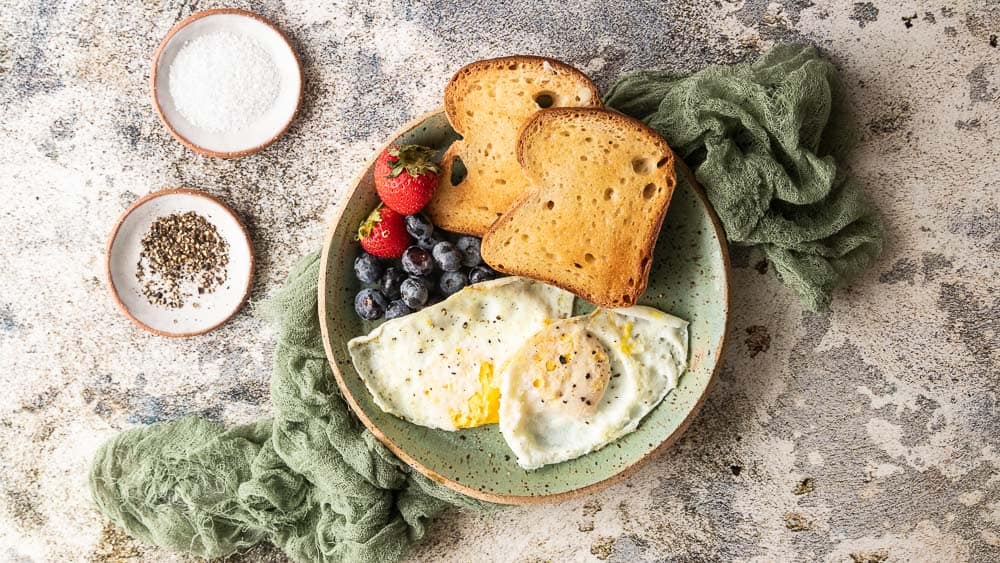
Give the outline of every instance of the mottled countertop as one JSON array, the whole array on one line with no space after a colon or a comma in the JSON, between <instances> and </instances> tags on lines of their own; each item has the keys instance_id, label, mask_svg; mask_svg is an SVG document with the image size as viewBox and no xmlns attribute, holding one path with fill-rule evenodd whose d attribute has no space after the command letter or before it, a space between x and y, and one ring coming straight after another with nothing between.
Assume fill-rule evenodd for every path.
<instances>
[{"instance_id":1,"label":"mottled countertop","mask_svg":"<svg viewBox=\"0 0 1000 563\"><path fill-rule=\"evenodd\" d=\"M579 66L605 88L622 72L642 68L685 70L752 57L776 41L804 41L819 46L841 69L863 140L848 164L876 201L888 223L888 245L880 262L852 287L839 291L829 314L806 313L754 252L733 248L733 308L724 365L701 413L678 444L626 481L590 497L550 506L513 508L484 519L454 511L435 523L414 561L700 561L705 560L1000 561L1000 294L1000 47L1000 5L994 0L932 2L760 0L677 3L596 1L586 8L559 1L329 2L235 2L270 17L290 35L301 55L306 81L303 109L288 133L267 151L234 161L198 157L168 136L150 107L148 77L153 50L176 20L213 4L166 0L159 2L10 0L0 3L0 524L0 561L183 561L187 558L134 542L107 524L89 504L85 479L88 462L101 441L126 428L195 413L232 425L267 414L272 333L246 308L219 331L192 339L168 340L139 331L114 308L102 275L107 232L127 204L151 191L180 185L203 189L226 199L249 222L260 263L252 303L276 289L297 257L319 245L335 205L366 158L398 125L439 105L442 88L454 69L474 59L516 53L550 54ZM236 559L282 561L282 556L266 546Z\"/></svg>"}]
</instances>

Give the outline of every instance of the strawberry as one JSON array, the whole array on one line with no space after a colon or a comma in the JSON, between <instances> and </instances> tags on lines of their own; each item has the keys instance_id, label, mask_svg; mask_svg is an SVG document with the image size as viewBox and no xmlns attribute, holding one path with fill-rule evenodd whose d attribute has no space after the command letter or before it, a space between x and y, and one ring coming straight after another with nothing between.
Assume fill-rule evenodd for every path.
<instances>
[{"instance_id":1,"label":"strawberry","mask_svg":"<svg viewBox=\"0 0 1000 563\"><path fill-rule=\"evenodd\" d=\"M375 163L374 172L374 181L376 190L386 206L401 214L407 215L416 213L422 209L431 198L438 183L438 169L431 159L435 151L430 148L418 145L390 146L380 154Z\"/></svg>"},{"instance_id":2,"label":"strawberry","mask_svg":"<svg viewBox=\"0 0 1000 563\"><path fill-rule=\"evenodd\" d=\"M373 255L383 258L400 258L407 247L411 245L411 240L406 230L404 217L386 206L378 205L359 227L357 238L364 250Z\"/></svg>"}]
</instances>

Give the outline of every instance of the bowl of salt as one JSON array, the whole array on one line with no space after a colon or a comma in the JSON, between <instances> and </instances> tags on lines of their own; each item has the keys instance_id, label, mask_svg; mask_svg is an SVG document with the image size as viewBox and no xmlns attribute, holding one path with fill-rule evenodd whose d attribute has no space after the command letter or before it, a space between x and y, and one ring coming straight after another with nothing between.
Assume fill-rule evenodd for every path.
<instances>
[{"instance_id":1,"label":"bowl of salt","mask_svg":"<svg viewBox=\"0 0 1000 563\"><path fill-rule=\"evenodd\" d=\"M257 14L243 10L226 8L201 11L186 18L173 27L161 43L154 56L151 78L153 104L161 120L172 136L194 151L211 157L234 158L258 152L277 140L289 127L299 107L303 81L299 60L287 37L275 26Z\"/></svg>"}]
</instances>

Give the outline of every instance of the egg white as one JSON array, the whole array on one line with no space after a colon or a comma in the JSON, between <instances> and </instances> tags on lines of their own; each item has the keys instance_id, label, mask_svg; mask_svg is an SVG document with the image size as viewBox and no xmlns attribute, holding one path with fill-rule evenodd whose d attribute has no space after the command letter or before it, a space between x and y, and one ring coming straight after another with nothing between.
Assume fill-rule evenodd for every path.
<instances>
[{"instance_id":1,"label":"egg white","mask_svg":"<svg viewBox=\"0 0 1000 563\"><path fill-rule=\"evenodd\" d=\"M570 318L545 327L506 361L500 373L500 429L521 467L529 470L575 458L601 448L635 430L641 421L674 388L687 365L688 343L687 322L653 308L638 306L612 310L597 309L589 315ZM601 384L601 372L607 379Z\"/></svg>"},{"instance_id":2,"label":"egg white","mask_svg":"<svg viewBox=\"0 0 1000 563\"><path fill-rule=\"evenodd\" d=\"M499 370L502 363L532 335L550 323L567 317L572 313L573 295L562 290L527 278L508 277L469 286L436 305L384 323L365 336L352 339L348 345L354 366L380 409L422 426L452 431L493 422L485 415L491 406L495 418L498 398Z\"/></svg>"}]
</instances>

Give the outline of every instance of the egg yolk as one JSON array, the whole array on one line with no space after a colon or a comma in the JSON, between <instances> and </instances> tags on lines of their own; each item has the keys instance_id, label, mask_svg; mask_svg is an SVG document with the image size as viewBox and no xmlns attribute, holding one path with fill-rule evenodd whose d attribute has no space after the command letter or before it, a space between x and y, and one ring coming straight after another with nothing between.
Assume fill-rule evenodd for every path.
<instances>
[{"instance_id":1,"label":"egg yolk","mask_svg":"<svg viewBox=\"0 0 1000 563\"><path fill-rule=\"evenodd\" d=\"M554 325L538 333L529 341L531 362L524 366L520 380L532 386L526 395L535 399L539 407L580 417L586 417L596 411L608 385L610 377L610 361L607 351L597 337L580 325Z\"/></svg>"},{"instance_id":2,"label":"egg yolk","mask_svg":"<svg viewBox=\"0 0 1000 563\"><path fill-rule=\"evenodd\" d=\"M488 424L498 423L499 402L500 394L499 388L494 384L494 372L492 363L485 361L480 365L479 379L480 389L470 397L463 411L450 411L449 414L454 425L458 428L470 428Z\"/></svg>"},{"instance_id":3,"label":"egg yolk","mask_svg":"<svg viewBox=\"0 0 1000 563\"><path fill-rule=\"evenodd\" d=\"M634 343L631 337L633 322L626 322L624 325L621 336L621 341L620 348L623 353L627 355L631 354L634 347Z\"/></svg>"}]
</instances>

